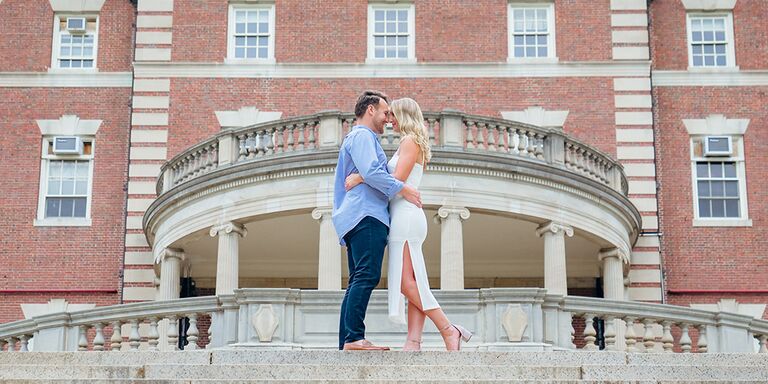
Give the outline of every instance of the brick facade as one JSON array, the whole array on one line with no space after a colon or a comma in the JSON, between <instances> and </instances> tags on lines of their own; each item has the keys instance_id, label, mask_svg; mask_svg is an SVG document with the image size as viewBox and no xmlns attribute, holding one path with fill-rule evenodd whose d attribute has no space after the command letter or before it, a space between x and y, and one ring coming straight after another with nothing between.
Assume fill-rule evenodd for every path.
<instances>
[{"instance_id":1,"label":"brick facade","mask_svg":"<svg viewBox=\"0 0 768 384\"><path fill-rule=\"evenodd\" d=\"M263 111L281 111L283 118L306 115L329 109L351 111L356 95L364 88L381 89L393 97L412 96L426 112L450 108L473 114L500 117L500 111L518 111L534 106L569 112L564 132L617 158L624 164L630 184L629 198L640 207L645 234L634 248L630 276L647 276L646 270L663 270L665 293L659 280L630 280L630 298L679 304L714 303L721 298L735 298L744 303L767 303L765 293L682 294L674 290L766 290L768 278L758 272L768 264L765 213L768 209L762 166L766 162L767 86L650 86L653 75L643 72L626 75L465 76L437 77L293 77L227 76L191 77L168 72L162 75L134 75L132 84L121 87L57 86L59 75L49 73L54 13L47 0L3 0L0 15L12 33L0 35L0 52L15 52L0 57L0 127L5 133L0 141L6 150L0 168L0 234L0 323L22 318L19 303L44 303L57 296L74 303L105 305L147 299L154 289L154 280L140 276L124 283L125 270L135 277L154 267L139 223L147 204L155 197L152 187L157 180L149 170L221 130L215 112L254 106ZM654 0L645 10L644 2L554 0L557 63L540 63L557 71L593 66L645 65L655 71L688 71L686 12L680 0ZM226 68L229 2L221 0L177 0L170 2L107 0L99 13L98 77L140 69L216 64L212 68ZM702 119L713 113L733 119L751 119L744 135L750 227L693 227L689 138L681 119ZM40 132L35 121L75 114L82 119L103 121L96 136L92 212L91 227L35 227L40 177ZM444 63L507 65L511 68L536 69L508 64L508 0L415 0L415 57L428 69ZM278 66L349 63L366 66L368 2L348 0L275 1L275 60ZM739 0L733 12L736 62L740 70L765 71L768 58L768 6L762 0ZM51 77L50 85L8 85L15 71ZM52 289L68 289L75 292L40 293ZM637 154L648 148L652 156Z\"/></svg>"}]
</instances>

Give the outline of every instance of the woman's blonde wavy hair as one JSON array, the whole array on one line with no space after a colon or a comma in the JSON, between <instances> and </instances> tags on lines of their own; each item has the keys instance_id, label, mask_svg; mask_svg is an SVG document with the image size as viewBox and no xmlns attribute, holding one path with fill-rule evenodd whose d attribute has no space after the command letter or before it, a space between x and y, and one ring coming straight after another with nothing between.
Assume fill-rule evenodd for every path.
<instances>
[{"instance_id":1,"label":"woman's blonde wavy hair","mask_svg":"<svg viewBox=\"0 0 768 384\"><path fill-rule=\"evenodd\" d=\"M417 102L410 98L401 98L392 102L391 107L399 126L402 138L409 135L420 148L422 152L422 159L425 164L431 159L431 145L430 147L428 132L424 124L424 120L422 112Z\"/></svg>"}]
</instances>

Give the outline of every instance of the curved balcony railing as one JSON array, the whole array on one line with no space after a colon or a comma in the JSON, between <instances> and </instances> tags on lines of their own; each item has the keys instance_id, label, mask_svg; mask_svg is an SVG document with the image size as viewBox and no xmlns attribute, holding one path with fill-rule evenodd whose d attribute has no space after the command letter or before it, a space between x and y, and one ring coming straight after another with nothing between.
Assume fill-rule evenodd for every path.
<instances>
[{"instance_id":1,"label":"curved balcony railing","mask_svg":"<svg viewBox=\"0 0 768 384\"><path fill-rule=\"evenodd\" d=\"M587 178L626 196L628 186L622 167L618 162L596 149L574 139L558 130L542 128L502 119L477 116L447 110L439 113L425 113L425 120L436 157L447 156L456 151L514 158L560 168L570 173ZM354 115L331 111L312 115L275 121L236 129L227 129L175 156L162 167L157 186L158 195L220 168L257 160L276 158L290 154L319 152L338 148L344 136L355 123ZM380 137L384 149L393 149L398 143L398 136L389 130Z\"/></svg>"},{"instance_id":2,"label":"curved balcony railing","mask_svg":"<svg viewBox=\"0 0 768 384\"><path fill-rule=\"evenodd\" d=\"M233 346L244 347L253 346L297 349L304 348L336 348L338 310L344 291L304 291L293 289L239 289L232 295L116 305L74 312L61 312L0 325L0 351L27 351L29 340L34 337L34 351L175 350L179 349L179 337L186 340L185 350ZM434 291L449 313L462 313L463 320L474 324L475 339L467 347L478 350L514 350L517 344L529 349L533 343L549 349L625 351L629 353L688 353L755 352L755 342L759 353L768 353L768 321L726 312L712 312L677 306L570 296L548 295L543 288L490 288L452 292ZM377 309L385 313L386 295L385 291L375 291L370 306L369 331L379 340L402 340L405 334L389 331L376 316ZM425 345L440 348L439 335L425 334ZM130 331L120 333L125 324ZM179 321L189 325L179 328ZM595 326L600 320L605 327ZM197 326L202 322L211 326Z\"/></svg>"}]
</instances>

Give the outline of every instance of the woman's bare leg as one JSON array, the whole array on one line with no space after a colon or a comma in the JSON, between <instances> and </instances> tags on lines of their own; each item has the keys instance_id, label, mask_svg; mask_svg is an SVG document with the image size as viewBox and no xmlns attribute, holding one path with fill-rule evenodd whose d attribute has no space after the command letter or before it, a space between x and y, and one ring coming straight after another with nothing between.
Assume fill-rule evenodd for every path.
<instances>
[{"instance_id":1,"label":"woman's bare leg","mask_svg":"<svg viewBox=\"0 0 768 384\"><path fill-rule=\"evenodd\" d=\"M451 326L451 323L441 308L439 308L423 311L417 284L412 264L408 243L406 241L403 251L403 272L401 280L401 292L405 295L409 303L408 326L408 340L421 340L421 335L423 331L424 321L424 315L430 318L442 335L446 344L446 348L450 350L458 348L458 330ZM418 309L418 314L412 316L412 308ZM419 322L411 325L412 319Z\"/></svg>"}]
</instances>

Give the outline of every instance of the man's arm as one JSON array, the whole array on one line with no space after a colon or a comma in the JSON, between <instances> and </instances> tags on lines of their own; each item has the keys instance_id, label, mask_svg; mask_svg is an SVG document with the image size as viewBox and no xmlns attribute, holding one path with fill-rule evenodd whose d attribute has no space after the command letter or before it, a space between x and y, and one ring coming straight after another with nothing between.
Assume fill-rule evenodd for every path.
<instances>
[{"instance_id":1,"label":"man's arm","mask_svg":"<svg viewBox=\"0 0 768 384\"><path fill-rule=\"evenodd\" d=\"M384 194L389 198L393 197L403 189L404 184L392 176L384 169L380 166L376 147L375 138L366 133L362 132L347 138L352 140L348 148L353 162L366 184Z\"/></svg>"}]
</instances>

